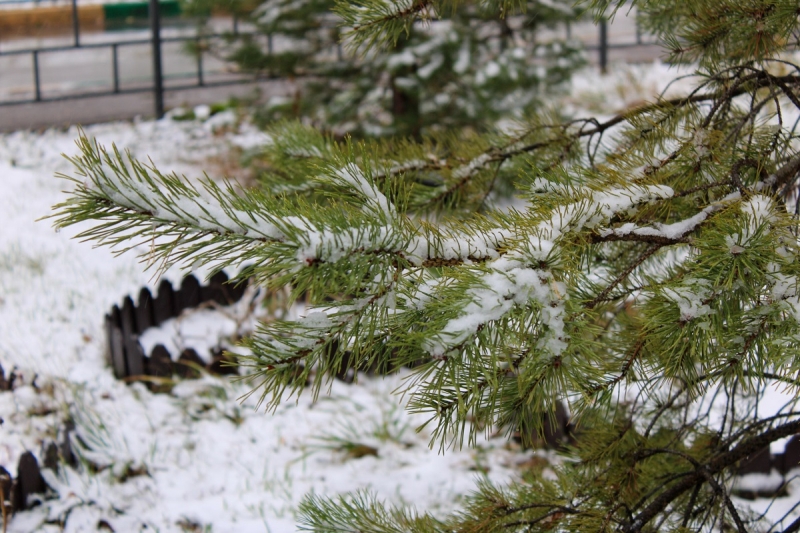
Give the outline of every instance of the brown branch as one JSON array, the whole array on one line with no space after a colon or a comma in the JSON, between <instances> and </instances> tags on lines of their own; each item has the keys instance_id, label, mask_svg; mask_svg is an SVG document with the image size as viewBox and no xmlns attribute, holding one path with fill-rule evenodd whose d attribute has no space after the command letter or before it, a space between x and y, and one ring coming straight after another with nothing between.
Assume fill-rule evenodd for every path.
<instances>
[{"instance_id":1,"label":"brown branch","mask_svg":"<svg viewBox=\"0 0 800 533\"><path fill-rule=\"evenodd\" d=\"M613 386L620 382L627 374L635 361L641 353L644 346L644 341L640 339L625 362L620 373L612 379L596 385L589 390L590 393L598 392L603 389L607 389L609 386Z\"/></svg>"},{"instance_id":2,"label":"brown branch","mask_svg":"<svg viewBox=\"0 0 800 533\"><path fill-rule=\"evenodd\" d=\"M744 441L730 451L717 455L704 465L706 472L710 475L718 473L773 442L800 432L800 419L774 428ZM626 533L636 533L641 532L645 525L662 511L673 501L685 492L704 480L706 474L699 470L695 470L679 482L666 489L659 497L654 500L630 523L622 530Z\"/></svg>"},{"instance_id":3,"label":"brown branch","mask_svg":"<svg viewBox=\"0 0 800 533\"><path fill-rule=\"evenodd\" d=\"M626 242L640 242L653 244L663 246L678 244L686 244L691 243L691 239L687 237L670 238L662 235L642 235L633 233L629 233L624 235L618 235L613 233L603 236L595 233L589 238L592 244L623 241Z\"/></svg>"},{"instance_id":4,"label":"brown branch","mask_svg":"<svg viewBox=\"0 0 800 533\"><path fill-rule=\"evenodd\" d=\"M782 77L776 77L770 76L771 80L769 81L774 81L777 86L781 89L786 97L794 104L796 108L800 109L800 101L794 93L786 84Z\"/></svg>"},{"instance_id":5,"label":"brown branch","mask_svg":"<svg viewBox=\"0 0 800 533\"><path fill-rule=\"evenodd\" d=\"M696 471L701 473L702 477L711 485L715 493L722 498L724 502L735 522L739 533L748 533L740 517L727 492L719 483L703 464L690 455L684 452L672 449L664 448L650 448L634 453L634 460L644 459L652 457L659 454L666 454L675 455L682 458L690 463L695 467Z\"/></svg>"},{"instance_id":6,"label":"brown branch","mask_svg":"<svg viewBox=\"0 0 800 533\"><path fill-rule=\"evenodd\" d=\"M756 79L764 80L764 76L760 72L759 72L740 78L723 93L721 94L721 98L716 102L707 116L699 127L703 129L709 126L713 117L722 106L733 98L745 92L743 87L746 82Z\"/></svg>"},{"instance_id":7,"label":"brown branch","mask_svg":"<svg viewBox=\"0 0 800 533\"><path fill-rule=\"evenodd\" d=\"M499 174L500 167L501 167L504 161L500 161L497 165L491 181L488 186L486 190L479 206L478 211L480 211L484 206L487 200L489 195L493 189Z\"/></svg>"},{"instance_id":8,"label":"brown branch","mask_svg":"<svg viewBox=\"0 0 800 533\"><path fill-rule=\"evenodd\" d=\"M794 179L798 172L800 172L800 152L792 157L781 167L774 173L775 179L772 185L773 192L780 192L780 194L785 195L788 189L788 186L791 180Z\"/></svg>"},{"instance_id":9,"label":"brown branch","mask_svg":"<svg viewBox=\"0 0 800 533\"><path fill-rule=\"evenodd\" d=\"M699 493L702 486L698 484L695 487L690 497L689 503L685 510L684 516L681 525L682 528L687 528L689 521L691 518L693 509Z\"/></svg>"},{"instance_id":10,"label":"brown branch","mask_svg":"<svg viewBox=\"0 0 800 533\"><path fill-rule=\"evenodd\" d=\"M548 512L535 518L527 520L519 520L503 524L504 529L525 525L530 526L552 517L552 520L548 523L548 527L553 527L553 523L560 519L565 514L578 514L581 512L576 509L560 506L553 508Z\"/></svg>"},{"instance_id":11,"label":"brown branch","mask_svg":"<svg viewBox=\"0 0 800 533\"><path fill-rule=\"evenodd\" d=\"M619 114L600 124L594 129L585 131L583 135L593 135L604 131L620 123L638 115L668 107L682 107L689 104L719 99L725 101L745 93L749 90L743 87L746 81L757 80L754 89L770 85L774 78L766 75L754 74L743 79L731 89L709 93L696 94L686 97L675 98L638 106ZM780 78L785 82L800 83L800 77L788 75Z\"/></svg>"},{"instance_id":12,"label":"brown branch","mask_svg":"<svg viewBox=\"0 0 800 533\"><path fill-rule=\"evenodd\" d=\"M724 180L700 185L675 193L671 198L681 198L695 193L700 192L714 188L729 185L732 183L730 180Z\"/></svg>"},{"instance_id":13,"label":"brown branch","mask_svg":"<svg viewBox=\"0 0 800 533\"><path fill-rule=\"evenodd\" d=\"M708 471L704 468L700 468L700 471L707 482L711 485L714 490L723 500L728 510L737 526L738 533L747 533L747 530L744 525L740 516L732 502L728 493Z\"/></svg>"},{"instance_id":14,"label":"brown branch","mask_svg":"<svg viewBox=\"0 0 800 533\"><path fill-rule=\"evenodd\" d=\"M722 104L735 97L755 89L770 86L774 83L781 85L784 92L791 91L787 83L796 84L800 83L800 77L792 75L776 77L762 71L758 71L750 75L740 78L736 84L726 89L707 93L702 93L644 104L623 112L602 123L592 119L582 119L568 123L559 129L565 130L569 125L578 122L584 123L579 130L564 137L554 137L534 142L514 149L516 141L503 148L492 147L484 153L487 157L481 166L475 168L430 201L436 202L463 187L473 178L476 173L494 163L502 162L521 154L533 152L561 143L571 144L581 138L590 137L603 133L617 125L639 115L663 109L678 108L691 104L715 100L719 100L707 117L708 123ZM406 170L416 171L440 170L444 168L454 168L449 164L443 165L439 162L432 161L428 164L417 166ZM417 3L406 11L419 10L428 3L423 1ZM664 164L678 156L676 152L665 159ZM596 124L593 128L585 128L590 123ZM746 84L751 81L756 82L750 86Z\"/></svg>"},{"instance_id":15,"label":"brown branch","mask_svg":"<svg viewBox=\"0 0 800 533\"><path fill-rule=\"evenodd\" d=\"M585 307L592 309L599 303L604 300L613 289L633 272L633 270L639 266L661 248L661 245L654 245L632 263L599 294L593 299L585 304Z\"/></svg>"},{"instance_id":16,"label":"brown branch","mask_svg":"<svg viewBox=\"0 0 800 533\"><path fill-rule=\"evenodd\" d=\"M429 258L423 261L421 266L425 268L446 267L458 266L468 261L472 263L481 263L489 261L495 258L487 256L483 257L478 257L470 255L466 259L458 258L444 259L446 258ZM498 252L499 255L503 255L503 252Z\"/></svg>"},{"instance_id":17,"label":"brown branch","mask_svg":"<svg viewBox=\"0 0 800 533\"><path fill-rule=\"evenodd\" d=\"M760 165L758 161L752 158L744 158L736 161L732 166L730 174L730 180L733 184L740 192L745 197L749 192L745 187L741 180L741 167L749 167L760 171Z\"/></svg>"},{"instance_id":18,"label":"brown branch","mask_svg":"<svg viewBox=\"0 0 800 533\"><path fill-rule=\"evenodd\" d=\"M774 83L783 84L784 92L790 91L787 83L796 84L800 83L800 77L793 75L775 77L761 70L753 74L739 79L736 84L727 89L708 93L693 94L689 96L663 100L650 104L644 104L618 114L605 122L597 123L595 127L590 129L581 129L566 138L572 141L585 137L590 137L603 133L609 129L636 116L661 109L670 108L678 108L691 104L720 99L707 118L708 123L721 104L749 91L764 87L770 86ZM500 160L505 160L520 154L538 150L566 140L562 138L551 138L514 149L507 149L487 159L484 166ZM755 82L751 87L746 84L751 81Z\"/></svg>"},{"instance_id":19,"label":"brown branch","mask_svg":"<svg viewBox=\"0 0 800 533\"><path fill-rule=\"evenodd\" d=\"M562 142L570 144L581 138L594 136L638 115L668 107L682 107L689 104L712 100L727 95L730 91L718 91L713 93L705 93L655 102L651 104L645 104L623 112L602 123L588 119L580 119L585 124L578 131L565 137L555 137L539 141L517 148L507 147L503 149L492 148L484 154L489 155L481 168L477 167L437 197L434 201L464 186L478 170L498 161L502 162L523 153L533 152ZM415 168L414 171L442 169L440 164L432 162L429 166ZM746 91L740 88L732 94L733 97L742 94ZM594 122L595 128L585 129L586 123ZM799 81L794 76L791 81Z\"/></svg>"},{"instance_id":20,"label":"brown branch","mask_svg":"<svg viewBox=\"0 0 800 533\"><path fill-rule=\"evenodd\" d=\"M9 510L6 506L6 496L1 483L0 486L0 512L2 517L3 523L2 533L6 533L10 516ZM11 484L10 481L12 480L8 476L8 485L10 488ZM8 498L9 502L11 497L9 493Z\"/></svg>"}]
</instances>

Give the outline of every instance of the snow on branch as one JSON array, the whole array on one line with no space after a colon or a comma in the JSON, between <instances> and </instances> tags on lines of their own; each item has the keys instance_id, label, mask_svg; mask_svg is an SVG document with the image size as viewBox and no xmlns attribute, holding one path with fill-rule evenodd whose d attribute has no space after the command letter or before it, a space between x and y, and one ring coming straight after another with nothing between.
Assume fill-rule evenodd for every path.
<instances>
[{"instance_id":1,"label":"snow on branch","mask_svg":"<svg viewBox=\"0 0 800 533\"><path fill-rule=\"evenodd\" d=\"M439 333L427 340L423 347L432 356L441 357L449 350L463 344L479 330L481 326L489 322L500 320L516 306L535 302L540 305L542 322L546 327L537 347L558 356L567 346L564 330L564 301L567 296L567 289L565 284L556 280L551 272L541 269L528 268L521 266L519 261L508 258L502 258L492 262L492 267L485 272L467 293L469 300L459 317L449 320Z\"/></svg>"},{"instance_id":2,"label":"snow on branch","mask_svg":"<svg viewBox=\"0 0 800 533\"><path fill-rule=\"evenodd\" d=\"M618 237L623 238L629 235L644 237L650 237L674 241L682 238L696 229L712 214L732 202L741 198L740 191L735 191L722 199L706 207L695 215L680 221L669 224L657 223L652 226L639 226L634 223L626 223L616 229L604 228L599 231L600 237Z\"/></svg>"},{"instance_id":3,"label":"snow on branch","mask_svg":"<svg viewBox=\"0 0 800 533\"><path fill-rule=\"evenodd\" d=\"M172 239L172 246L180 248L188 233L213 235L207 242L191 241L195 256L203 257L203 247L219 247L225 252L234 252L222 244L231 239L249 240L249 246L275 245L263 250L260 262L279 264L282 272L297 272L304 267L341 261L368 260L368 255L385 254L401 268L463 265L469 272L456 316L442 323L423 343L423 349L435 358L468 341L488 323L504 319L512 310L533 304L539 323L536 347L557 356L568 347L564 310L569 288L554 267L559 262L559 241L564 235L593 229L622 213L631 213L640 205L674 196L672 189L662 185L612 186L598 191L586 186L576 190L571 202L537 216L535 211L506 219L478 219L469 227L455 223L434 225L411 220L400 214L366 171L351 160L338 158L310 180L330 183L357 199L357 203L327 207L293 204L282 199L249 191L239 192L206 179L195 185L174 175L166 176L115 150L111 153L87 139L82 139L83 156L72 160L87 182L79 183L79 197L61 207L74 208L75 202L106 202L108 208L97 218L121 221L152 230ZM417 291L407 295L408 308L425 311L443 285L434 282L420 284ZM293 331L301 344L307 340L314 345L273 344L272 348L281 360L297 352L312 349L321 338ZM366 296L373 307L394 307L394 299ZM80 218L65 208L58 223L62 225L78 222ZM463 167L465 173L474 172L486 159L478 157ZM363 274L382 267L363 265ZM362 313L363 307L355 306L345 313ZM97 236L90 231L85 236Z\"/></svg>"},{"instance_id":4,"label":"snow on branch","mask_svg":"<svg viewBox=\"0 0 800 533\"><path fill-rule=\"evenodd\" d=\"M358 2L338 0L335 11L342 17L344 25L352 28L344 34L349 43L356 46L366 45L368 48L374 45L390 44L395 42L403 32L407 33L415 20L420 17L429 18L428 12L431 8L429 0L362 0Z\"/></svg>"},{"instance_id":5,"label":"snow on branch","mask_svg":"<svg viewBox=\"0 0 800 533\"><path fill-rule=\"evenodd\" d=\"M191 224L202 230L223 234L232 233L256 239L283 240L287 237L279 227L277 218L264 211L244 211L233 206L215 183L209 179L200 181L201 190L185 180L181 180L175 176L164 176L151 167L146 167L137 161L129 154L120 154L114 146L114 156L95 144L99 157L94 164L80 165L89 181L84 183L88 191L95 191L120 207L151 216L154 224L169 223ZM305 220L299 219L290 221L300 225L309 225Z\"/></svg>"},{"instance_id":6,"label":"snow on branch","mask_svg":"<svg viewBox=\"0 0 800 533\"><path fill-rule=\"evenodd\" d=\"M545 260L553 248L555 241L565 233L579 231L584 228L592 229L609 220L615 215L635 208L637 205L671 197L675 194L671 188L663 185L650 185L648 186L632 186L624 188L615 188L605 191L589 191L589 197L583 200L559 207L555 209L548 220L543 221L538 224L538 232L531 244L530 252L533 257L539 260Z\"/></svg>"},{"instance_id":7,"label":"snow on branch","mask_svg":"<svg viewBox=\"0 0 800 533\"><path fill-rule=\"evenodd\" d=\"M345 188L351 188L359 194L365 201L365 208L369 210L377 210L378 213L390 218L396 216L396 212L391 204L384 194L376 187L374 183L367 179L364 173L355 163L350 162L341 167L335 167L331 169L330 175L332 180L337 184Z\"/></svg>"},{"instance_id":8,"label":"snow on branch","mask_svg":"<svg viewBox=\"0 0 800 533\"><path fill-rule=\"evenodd\" d=\"M458 317L448 321L439 333L426 342L424 347L432 356L443 356L447 351L464 343L487 323L501 319L517 306L534 302L538 305L542 326L537 347L558 356L567 348L564 301L568 298L566 285L551 271L541 267L532 267L552 260L556 250L557 240L566 233L592 228L621 212L628 210L640 204L670 197L674 194L668 186L655 185L639 187L617 188L605 191L584 190L588 197L580 201L555 209L549 218L540 222L528 236L507 230L488 232L474 239L450 239L438 243L437 252L445 257L467 259L486 256L494 258L480 273L477 281L466 292L467 303ZM505 247L515 247L500 258L499 251L501 244ZM430 291L419 295L424 301L430 299ZM431 291L431 287L426 283L423 290ZM424 244L416 242L417 250Z\"/></svg>"},{"instance_id":9,"label":"snow on branch","mask_svg":"<svg viewBox=\"0 0 800 533\"><path fill-rule=\"evenodd\" d=\"M666 297L677 305L680 311L681 320L685 322L710 314L711 310L709 306L705 301L709 296L711 292L709 281L704 279L687 279L680 285L673 287L664 288L663 292Z\"/></svg>"},{"instance_id":10,"label":"snow on branch","mask_svg":"<svg viewBox=\"0 0 800 533\"><path fill-rule=\"evenodd\" d=\"M383 215L378 220L368 208L367 213L343 213L340 206L336 217L313 209L302 212L283 201L252 191L237 191L229 184L221 186L207 177L195 184L174 174L164 175L151 165L143 165L128 154L122 154L115 147L111 153L84 136L79 142L83 154L71 160L82 179L64 177L76 183L75 198L57 206L56 226L64 227L86 220L102 220L107 221L81 233L80 238L95 238L101 243L113 246L125 243L133 235L166 237L172 244L158 247L161 257L167 259L175 248L189 248L193 256L224 259L212 251L216 247L222 255L235 255L240 252L229 244L231 239L250 247L268 244L280 245L280 251L273 251L289 270L321 262L335 262L354 253L384 252L396 253L404 248L404 242L398 231L396 215L386 197L367 181L354 165L335 170L334 179L356 191ZM188 239L188 235L210 237L206 240Z\"/></svg>"}]
</instances>

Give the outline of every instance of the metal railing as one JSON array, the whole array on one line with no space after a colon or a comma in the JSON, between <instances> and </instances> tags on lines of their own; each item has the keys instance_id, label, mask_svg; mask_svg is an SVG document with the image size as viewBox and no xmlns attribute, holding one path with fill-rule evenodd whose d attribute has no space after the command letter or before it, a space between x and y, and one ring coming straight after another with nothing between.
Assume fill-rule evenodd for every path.
<instances>
[{"instance_id":1,"label":"metal railing","mask_svg":"<svg viewBox=\"0 0 800 533\"><path fill-rule=\"evenodd\" d=\"M0 52L0 57L29 55L31 59L33 98L0 100L0 107L14 105L71 100L106 95L153 92L156 102L156 116L163 116L163 104L164 92L206 87L223 86L254 82L255 76L251 74L229 74L225 80L209 81L204 68L203 41L221 38L221 35L216 34L200 37L180 37L162 38L155 44L149 39L81 45L80 50L108 49L111 57L111 68L109 89L104 91L93 90L76 92L63 92L51 96L43 95L41 58L44 54L74 50L77 48L61 46L27 50ZM121 76L120 59L120 50L127 47L149 45L160 48L163 43L191 43L196 45L196 68L193 81L189 83L164 85L165 75L163 68L163 55L157 51L153 51L153 80L151 85L141 86L123 87ZM185 73L177 75L183 77Z\"/></svg>"},{"instance_id":2,"label":"metal railing","mask_svg":"<svg viewBox=\"0 0 800 533\"><path fill-rule=\"evenodd\" d=\"M164 115L164 93L170 91L250 83L264 78L250 74L226 72L222 74L208 72L204 59L204 50L209 48L209 44L224 38L225 34L220 32L188 35L163 36L158 0L149 0L149 35L133 38L118 38L111 41L91 42L83 37L78 12L77 0L69 0L71 7L70 42L14 49L5 44L0 47L0 59L29 56L33 91L25 91L31 96L22 98L4 98L0 92L0 107L16 105L70 100L100 96L139 93L152 93L154 98L154 110L157 117ZM110 59L110 70L106 86L103 90L58 91L54 96L45 94L42 77L43 70L42 59L47 55L66 52L90 52L107 49ZM123 84L120 57L121 50L134 47L149 47L152 69L152 80L144 83ZM165 79L188 78L186 70L176 73L164 72L163 44L175 43L185 46L192 44L195 68L189 83L165 84ZM231 32L240 35L245 33L239 31L239 21L234 17L231 21ZM0 81L3 77L2 65L0 66ZM191 57L187 52L186 57Z\"/></svg>"},{"instance_id":3,"label":"metal railing","mask_svg":"<svg viewBox=\"0 0 800 533\"><path fill-rule=\"evenodd\" d=\"M204 51L210 43L224 38L225 34L219 33L163 36L158 0L149 0L149 35L139 38L119 39L101 42L91 42L82 33L78 11L78 0L67 0L71 6L71 38L69 43L7 50L5 45L0 45L0 60L14 56L30 56L31 62L33 93L31 98L4 99L0 92L0 107L13 105L60 101L99 96L149 92L153 94L155 115L159 117L164 114L164 92L171 91L248 83L271 78L247 73L226 72L222 75L208 71L204 59ZM42 80L42 57L54 53L98 50L107 49L111 62L108 82L104 90L61 92L54 95L44 94ZM635 40L631 42L610 42L609 26L602 21L595 30L584 28L581 36L587 50L597 52L599 66L603 71L607 67L609 50L645 46L655 44L652 40L646 40L637 24L635 30ZM123 86L121 73L120 53L124 48L149 45L152 68L152 82ZM194 46L194 72L169 73L164 70L163 45L180 42L184 47L191 42ZM232 17L229 32L241 35L247 32L239 32L239 21ZM573 26L566 25L561 28L567 38L575 38ZM185 79L190 77L192 82L166 84L165 80L179 78ZM267 52L271 52L272 41L269 35L266 40ZM596 37L592 40L590 31L597 31ZM0 81L4 74L0 65Z\"/></svg>"},{"instance_id":4,"label":"metal railing","mask_svg":"<svg viewBox=\"0 0 800 533\"><path fill-rule=\"evenodd\" d=\"M657 46L660 44L653 38L645 39L645 35L642 31L638 22L635 26L635 41L626 43L609 43L609 32L607 20L602 20L597 24L598 30L598 39L596 45L589 44L585 45L587 50L596 50L598 54L598 62L600 70L605 73L607 71L609 50L616 49L622 49L649 46Z\"/></svg>"}]
</instances>

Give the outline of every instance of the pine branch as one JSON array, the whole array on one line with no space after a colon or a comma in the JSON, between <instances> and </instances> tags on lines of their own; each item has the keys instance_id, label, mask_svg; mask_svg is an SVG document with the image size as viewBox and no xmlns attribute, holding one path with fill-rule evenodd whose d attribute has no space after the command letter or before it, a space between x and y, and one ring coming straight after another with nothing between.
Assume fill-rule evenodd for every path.
<instances>
[{"instance_id":1,"label":"pine branch","mask_svg":"<svg viewBox=\"0 0 800 533\"><path fill-rule=\"evenodd\" d=\"M705 475L713 475L718 473L773 442L796 433L800 431L800 421L792 421L745 440L730 451L719 454L700 467L704 470L697 469L686 475L681 481L670 486L638 514L633 521L625 525L624 529L625 533L639 533L659 513L663 511L670 503L700 482L706 479Z\"/></svg>"},{"instance_id":2,"label":"pine branch","mask_svg":"<svg viewBox=\"0 0 800 533\"><path fill-rule=\"evenodd\" d=\"M350 26L350 29L344 32L343 39L353 50L363 46L365 52L376 46L390 45L394 46L403 33L408 35L416 19L431 9L431 4L429 0L364 0L357 4L352 2L338 1L335 11L341 18L344 26Z\"/></svg>"},{"instance_id":3,"label":"pine branch","mask_svg":"<svg viewBox=\"0 0 800 533\"><path fill-rule=\"evenodd\" d=\"M654 254L662 248L661 242L660 244L649 248L632 263L599 293L596 297L585 304L585 307L590 309L595 307L601 302L606 301L607 297L615 287L628 278L634 270L647 260Z\"/></svg>"},{"instance_id":4,"label":"pine branch","mask_svg":"<svg viewBox=\"0 0 800 533\"><path fill-rule=\"evenodd\" d=\"M724 483L743 458L800 429L796 398L789 398L778 414L767 418L740 406L761 398L769 381L797 390L792 352L800 316L800 264L795 221L785 207L794 197L800 166L796 146L798 122L786 122L800 110L800 66L766 58L797 25L797 5L787 0L736 4L714 0L701 4L645 2L638 7L677 51L709 51L690 94L636 106L605 118L563 119L557 110L532 114L534 99L516 108L531 119L515 133L487 133L495 103L509 96L536 94L542 78L527 69L541 48L517 46L529 29L510 18L477 36L476 6L468 3L446 22L432 21L428 30L416 21L442 16L442 2L379 0L338 4L350 27L346 42L367 52L361 57L322 58L334 35L322 22L318 7L276 0L260 13L273 28L314 27L313 59L284 55L272 65L319 75L323 125L349 119L355 128L326 135L296 122L270 127L269 144L259 156L268 170L259 190L241 192L209 179L191 183L82 138L73 197L56 207L56 226L91 223L79 236L126 251L139 242L151 245L138 250L153 264L251 265L246 275L308 295L306 317L261 325L247 344L262 401L273 407L312 380L314 393L341 371L417 364L408 380L409 410L428 415L433 444L473 444L478 431L541 428L543 414L565 400L581 425L570 443L571 464L555 468L555 480L533 472L502 490L483 483L462 512L442 521L387 506L366 493L331 500L309 497L301 508L303 527L317 531L413 532L532 530L594 531L612 528L630 532L682 526L713 530L730 516L740 532L748 525ZM498 194L518 195L512 209L488 210L487 197ZM319 109L311 92L296 98L297 114ZM515 0L492 0L485 6L503 13L524 6ZM398 137L353 142L344 132ZM470 118L447 116L478 102ZM252 60L256 67L270 65L261 53ZM421 109L437 107L430 123ZM721 421L714 409L725 403ZM539 12L518 19L532 22Z\"/></svg>"}]
</instances>

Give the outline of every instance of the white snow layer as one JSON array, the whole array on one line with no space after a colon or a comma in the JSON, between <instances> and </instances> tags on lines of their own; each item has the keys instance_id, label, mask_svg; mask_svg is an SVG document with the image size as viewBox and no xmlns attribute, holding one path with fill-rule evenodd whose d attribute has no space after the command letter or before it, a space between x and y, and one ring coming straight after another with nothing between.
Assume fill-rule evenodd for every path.
<instances>
[{"instance_id":1,"label":"white snow layer","mask_svg":"<svg viewBox=\"0 0 800 533\"><path fill-rule=\"evenodd\" d=\"M0 392L0 464L14 474L19 456L28 449L39 455L42 444L52 438L67 412L77 420L77 433L90 447L81 454L99 470L66 468L57 478L48 473L48 482L57 490L57 497L30 511L17 514L9 524L8 533L39 531L93 532L103 520L117 531L181 532L195 524L200 531L289 533L296 530L295 509L302 496L310 492L329 495L367 488L393 504L408 504L439 513L454 509L461 495L475 489L480 469L496 482L508 481L525 455L505 449L505 438L480 443L487 452L449 451L443 456L428 448L429 433L413 431L424 419L405 413L391 392L401 385L402 376L363 380L351 386L335 382L330 393L314 403L309 394L280 406L274 414L256 410L255 400L239 401L250 386L211 376L179 384L171 394L153 394L140 384L127 385L113 378L104 358L103 315L127 294L135 295L141 286L155 287L158 283L132 253L114 257L109 250L69 239L86 225L55 233L48 221L36 221L64 198L65 182L52 176L72 169L59 153L76 154L77 129L64 132L18 133L0 136L0 213L0 362L7 373L14 368L20 385L12 392ZM244 128L221 137L198 122L157 121L89 126L87 134L110 146L111 142L145 160L149 156L161 170L200 176L208 158L225 152L232 142L262 135ZM337 443L348 440L374 447L378 455L352 459ZM199 313L195 324L185 318L183 336L200 335L207 324ZM165 275L175 283L182 273L172 270ZM308 323L317 324L325 317L307 316ZM46 521L63 520L65 526L47 525Z\"/></svg>"}]
</instances>

